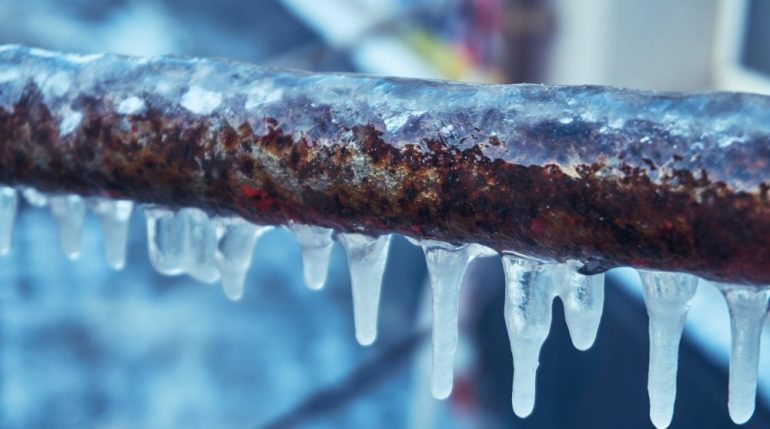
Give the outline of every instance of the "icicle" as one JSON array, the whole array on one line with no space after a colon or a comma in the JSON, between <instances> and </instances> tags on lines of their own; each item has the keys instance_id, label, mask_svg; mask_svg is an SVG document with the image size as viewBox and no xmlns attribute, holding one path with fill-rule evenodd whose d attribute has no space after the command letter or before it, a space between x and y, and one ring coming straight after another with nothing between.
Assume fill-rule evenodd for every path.
<instances>
[{"instance_id":1,"label":"icicle","mask_svg":"<svg viewBox=\"0 0 770 429\"><path fill-rule=\"evenodd\" d=\"M387 235L376 238L354 233L339 234L340 241L346 250L350 270L353 299L355 332L357 341L362 345L369 345L373 343L377 334L377 320L381 285L386 263L391 236Z\"/></svg>"},{"instance_id":2,"label":"icicle","mask_svg":"<svg viewBox=\"0 0 770 429\"><path fill-rule=\"evenodd\" d=\"M197 280L207 283L212 283L220 279L220 275L215 260L215 254L217 246L217 240L215 226L206 213L199 209L191 208L187 208L180 211L177 216L182 216L187 231L186 234L188 240L185 265L185 272L189 275Z\"/></svg>"},{"instance_id":3,"label":"icicle","mask_svg":"<svg viewBox=\"0 0 770 429\"><path fill-rule=\"evenodd\" d=\"M42 193L30 187L21 187L20 190L25 201L29 204L35 207L45 207L48 203L48 197Z\"/></svg>"},{"instance_id":4,"label":"icicle","mask_svg":"<svg viewBox=\"0 0 770 429\"><path fill-rule=\"evenodd\" d=\"M254 245L257 238L273 227L265 226L257 226L239 218L221 218L215 220L218 243L215 253L215 262L221 276L223 291L230 300L238 300L243 296L245 277L251 262Z\"/></svg>"},{"instance_id":5,"label":"icicle","mask_svg":"<svg viewBox=\"0 0 770 429\"><path fill-rule=\"evenodd\" d=\"M99 217L104 238L105 254L108 265L115 270L119 270L124 267L126 258L126 248L129 226L129 221L133 208L133 202L125 200L114 200L100 198L93 200L92 209Z\"/></svg>"},{"instance_id":6,"label":"icicle","mask_svg":"<svg viewBox=\"0 0 770 429\"><path fill-rule=\"evenodd\" d=\"M650 418L654 425L660 429L668 427L672 419L676 393L676 383L678 364L678 350L684 324L691 301L696 291L697 278L686 274L638 270L643 284L642 290L649 317L649 334L650 342L648 384L648 391L650 402Z\"/></svg>"},{"instance_id":7,"label":"icicle","mask_svg":"<svg viewBox=\"0 0 770 429\"><path fill-rule=\"evenodd\" d=\"M86 210L85 204L82 198L77 195L65 195L63 196L52 196L50 199L50 206L51 212L58 224L60 244L63 252L68 259L73 260L78 259L81 251L82 231Z\"/></svg>"},{"instance_id":8,"label":"icicle","mask_svg":"<svg viewBox=\"0 0 770 429\"><path fill-rule=\"evenodd\" d=\"M768 312L768 303L770 299L770 288L766 287L734 285L714 282L715 286L719 288L725 297L729 310L731 322L731 351L729 367L729 393L728 406L730 415L733 421L738 424L745 423L753 414L755 407L755 403L761 332Z\"/></svg>"},{"instance_id":9,"label":"icicle","mask_svg":"<svg viewBox=\"0 0 770 429\"><path fill-rule=\"evenodd\" d=\"M291 223L287 226L294 234L299 243L302 251L304 279L306 284L310 289L317 290L322 288L325 283L329 261L333 244L332 234L334 230L326 228L310 225Z\"/></svg>"},{"instance_id":10,"label":"icicle","mask_svg":"<svg viewBox=\"0 0 770 429\"><path fill-rule=\"evenodd\" d=\"M18 195L14 188L4 186L0 186L0 256L8 255L10 249L12 240L13 228L18 205Z\"/></svg>"},{"instance_id":11,"label":"icicle","mask_svg":"<svg viewBox=\"0 0 770 429\"><path fill-rule=\"evenodd\" d=\"M469 262L477 256L486 255L485 247L473 244L457 246L442 242L429 240L419 242L424 251L433 294L432 314L433 318L433 333L432 337L433 353L432 380L432 395L438 399L446 399L452 391L453 383L454 356L458 345L458 329L459 295L463 279Z\"/></svg>"},{"instance_id":12,"label":"icicle","mask_svg":"<svg viewBox=\"0 0 770 429\"><path fill-rule=\"evenodd\" d=\"M573 345L579 350L587 350L593 345L598 331L603 310L604 292L604 273L587 276L577 272L578 262L571 262L564 265L566 280L563 284L563 290L559 292L564 308L566 322Z\"/></svg>"},{"instance_id":13,"label":"icicle","mask_svg":"<svg viewBox=\"0 0 770 429\"><path fill-rule=\"evenodd\" d=\"M250 264L254 244L258 236L272 228L254 225L239 218L224 218L210 219L206 213L198 209L186 208L175 213L167 209L154 207L145 209L147 224L149 254L152 264L160 273L168 275L188 274L197 280L211 283L221 278L225 295L232 300L238 300L242 296L245 276Z\"/></svg>"},{"instance_id":14,"label":"icicle","mask_svg":"<svg viewBox=\"0 0 770 429\"><path fill-rule=\"evenodd\" d=\"M465 246L454 246L444 243L433 242L423 244L433 295L433 333L432 337L433 347L432 392L433 396L438 399L444 399L450 395L453 385L453 377L454 357L458 343L458 330L459 294L462 282L469 261Z\"/></svg>"},{"instance_id":15,"label":"icicle","mask_svg":"<svg viewBox=\"0 0 770 429\"><path fill-rule=\"evenodd\" d=\"M145 212L147 224L148 252L150 260L154 268L163 275L175 275L182 274L186 268L186 254L189 244L184 217L168 209L153 207L146 207Z\"/></svg>"},{"instance_id":16,"label":"icicle","mask_svg":"<svg viewBox=\"0 0 770 429\"><path fill-rule=\"evenodd\" d=\"M513 359L514 371L512 387L512 409L519 417L526 417L533 411L536 387L536 372L539 365L540 350L550 330L552 301L555 295L555 285L551 282L547 271L550 267L506 253L502 258L506 281L505 298L505 318Z\"/></svg>"}]
</instances>

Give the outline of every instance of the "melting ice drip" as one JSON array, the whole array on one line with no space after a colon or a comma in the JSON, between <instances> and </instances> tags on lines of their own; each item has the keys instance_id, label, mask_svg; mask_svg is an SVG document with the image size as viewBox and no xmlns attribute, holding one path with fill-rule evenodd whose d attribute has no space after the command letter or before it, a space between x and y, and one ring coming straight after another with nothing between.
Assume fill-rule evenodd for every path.
<instances>
[{"instance_id":1,"label":"melting ice drip","mask_svg":"<svg viewBox=\"0 0 770 429\"><path fill-rule=\"evenodd\" d=\"M238 300L243 296L245 278L251 262L253 249L257 238L273 227L267 226L258 226L237 218L210 218L202 209L186 208L176 211L167 208L149 207L145 209L147 223L148 249L151 263L159 273L170 275L186 274L204 283L213 283L221 279L224 293L230 300Z\"/></svg>"},{"instance_id":2,"label":"melting ice drip","mask_svg":"<svg viewBox=\"0 0 770 429\"><path fill-rule=\"evenodd\" d=\"M550 331L553 299L557 297L562 300L571 341L578 350L587 350L594 343L602 313L604 294L604 274L589 276L578 273L579 262L549 263L503 252L502 261L506 281L504 316L513 358L512 409L523 418L534 410L536 379L540 351ZM238 218L211 217L199 209L188 208L177 210L151 206L145 208L150 261L158 272L168 275L186 274L205 283L221 281L226 297L237 301L243 294L245 277L251 262L253 248L258 238L273 227L255 225ZM650 350L648 385L651 421L659 428L666 428L672 420L675 399L679 344L685 320L699 279L686 274L639 270L649 318ZM128 224L133 208L133 202L100 198L84 199L75 195L45 195L33 189L0 186L0 256L10 252L13 226L19 204L19 194L32 206L49 208L59 228L59 241L65 256L71 259L79 258L83 222L88 208L99 217L105 238L105 252L108 265L119 270L125 265ZM477 244L455 245L438 241L409 239L424 250L433 296L433 353L432 394L439 399L447 398L452 391L454 358L458 343L458 319L461 286L469 263L476 258L498 256L496 251ZM770 303L770 288L713 283L725 296L730 311L732 336L728 409L733 422L742 423L751 418L755 405L760 337ZM376 340L379 299L391 236L372 237L353 233L338 233L337 237L347 253L351 277L356 338L361 345L370 345ZM291 223L287 227L297 239L302 250L304 280L310 289L318 290L324 286L335 233L332 229Z\"/></svg>"},{"instance_id":3,"label":"melting ice drip","mask_svg":"<svg viewBox=\"0 0 770 429\"><path fill-rule=\"evenodd\" d=\"M504 254L502 258L506 281L505 298L505 319L513 358L514 370L512 393L512 406L515 413L522 417L528 416L534 409L536 379L540 350L550 332L552 304L553 299L558 296L564 303L565 317L573 344L580 350L587 350L593 343L597 334L603 307L603 274L585 276L577 272L577 263L549 264L534 261L511 254Z\"/></svg>"}]
</instances>

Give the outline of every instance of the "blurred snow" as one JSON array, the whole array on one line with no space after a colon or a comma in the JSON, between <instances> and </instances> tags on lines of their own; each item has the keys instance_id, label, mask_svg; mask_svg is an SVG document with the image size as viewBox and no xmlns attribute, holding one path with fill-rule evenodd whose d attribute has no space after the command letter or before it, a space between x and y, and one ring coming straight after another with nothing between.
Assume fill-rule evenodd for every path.
<instances>
[{"instance_id":1,"label":"blurred snow","mask_svg":"<svg viewBox=\"0 0 770 429\"><path fill-rule=\"evenodd\" d=\"M249 427L270 421L292 409L301 399L344 378L351 371L410 333L411 293L404 293L403 287L418 288L392 275L384 290L380 340L372 350L359 347L353 337L350 293L343 251L336 245L328 285L322 292L311 292L303 285L299 247L288 233L280 229L267 233L257 245L244 299L236 304L226 299L218 286L206 286L186 277L161 277L148 264L141 213L133 215L127 268L117 273L107 269L97 219L90 215L85 225L82 259L72 264L57 249L55 223L44 210L26 207L20 215L11 254L0 261L0 380L0 427ZM365 415L394 427L402 426L412 382L403 366L383 367L388 377L352 398L358 403L319 422L316 427L350 426L366 427Z\"/></svg>"}]
</instances>

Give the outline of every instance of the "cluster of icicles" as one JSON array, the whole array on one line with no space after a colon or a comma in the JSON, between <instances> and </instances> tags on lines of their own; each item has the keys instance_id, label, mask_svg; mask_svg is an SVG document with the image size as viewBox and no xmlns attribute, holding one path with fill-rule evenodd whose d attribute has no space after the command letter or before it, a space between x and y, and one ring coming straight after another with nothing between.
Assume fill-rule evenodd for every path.
<instances>
[{"instance_id":1,"label":"cluster of icicles","mask_svg":"<svg viewBox=\"0 0 770 429\"><path fill-rule=\"evenodd\" d=\"M573 344L579 350L590 349L596 337L603 308L604 274L585 276L577 272L578 262L545 263L503 251L502 260L506 280L504 317L509 337L514 367L511 407L518 416L525 417L533 411L540 350L549 333L553 298L559 297L564 305L565 317ZM187 274L201 281L210 283L221 280L226 297L237 301L241 296L255 241L271 226L259 226L237 218L210 218L204 211L189 208L177 210L158 207L145 207L150 261L158 271L167 275ZM672 418L675 398L678 349L685 319L698 282L698 278L685 274L639 270L649 317L650 354L648 382L651 421L659 428L667 428ZM7 254L10 248L13 223L21 195L32 206L49 208L58 225L61 248L70 260L79 257L82 225L88 208L99 217L103 228L106 257L110 266L118 270L124 266L128 224L133 207L132 202L98 198L84 199L76 195L45 195L30 188L0 187L0 255ZM447 398L452 391L454 356L458 343L458 312L460 289L467 266L474 258L496 256L498 252L477 244L456 245L435 241L409 239L424 250L433 294L433 351L432 394L439 399ZM731 315L732 343L729 373L729 412L735 423L743 423L752 416L755 405L760 335L768 310L770 288L715 283L725 296ZM372 237L353 233L337 233L336 237L346 250L351 276L356 340L363 345L373 344L377 334L378 302L391 236ZM315 291L324 285L335 233L331 229L291 223L288 227L301 245L306 285Z\"/></svg>"}]
</instances>

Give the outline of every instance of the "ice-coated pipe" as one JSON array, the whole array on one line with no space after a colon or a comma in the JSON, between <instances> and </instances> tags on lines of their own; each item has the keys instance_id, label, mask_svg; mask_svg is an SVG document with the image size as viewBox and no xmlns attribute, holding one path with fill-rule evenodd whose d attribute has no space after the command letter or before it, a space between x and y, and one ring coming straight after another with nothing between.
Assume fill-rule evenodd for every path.
<instances>
[{"instance_id":1,"label":"ice-coated pipe","mask_svg":"<svg viewBox=\"0 0 770 429\"><path fill-rule=\"evenodd\" d=\"M46 191L98 195L173 206L196 207L222 214L236 214L259 224L303 223L374 236L391 232L454 243L472 242L549 260L581 260L583 274L621 265L693 273L706 278L734 283L770 283L770 204L767 197L770 166L770 97L733 93L654 93L590 86L494 85L386 78L346 74L317 74L265 68L221 60L62 54L18 46L0 47L0 183L35 187Z\"/></svg>"}]
</instances>

